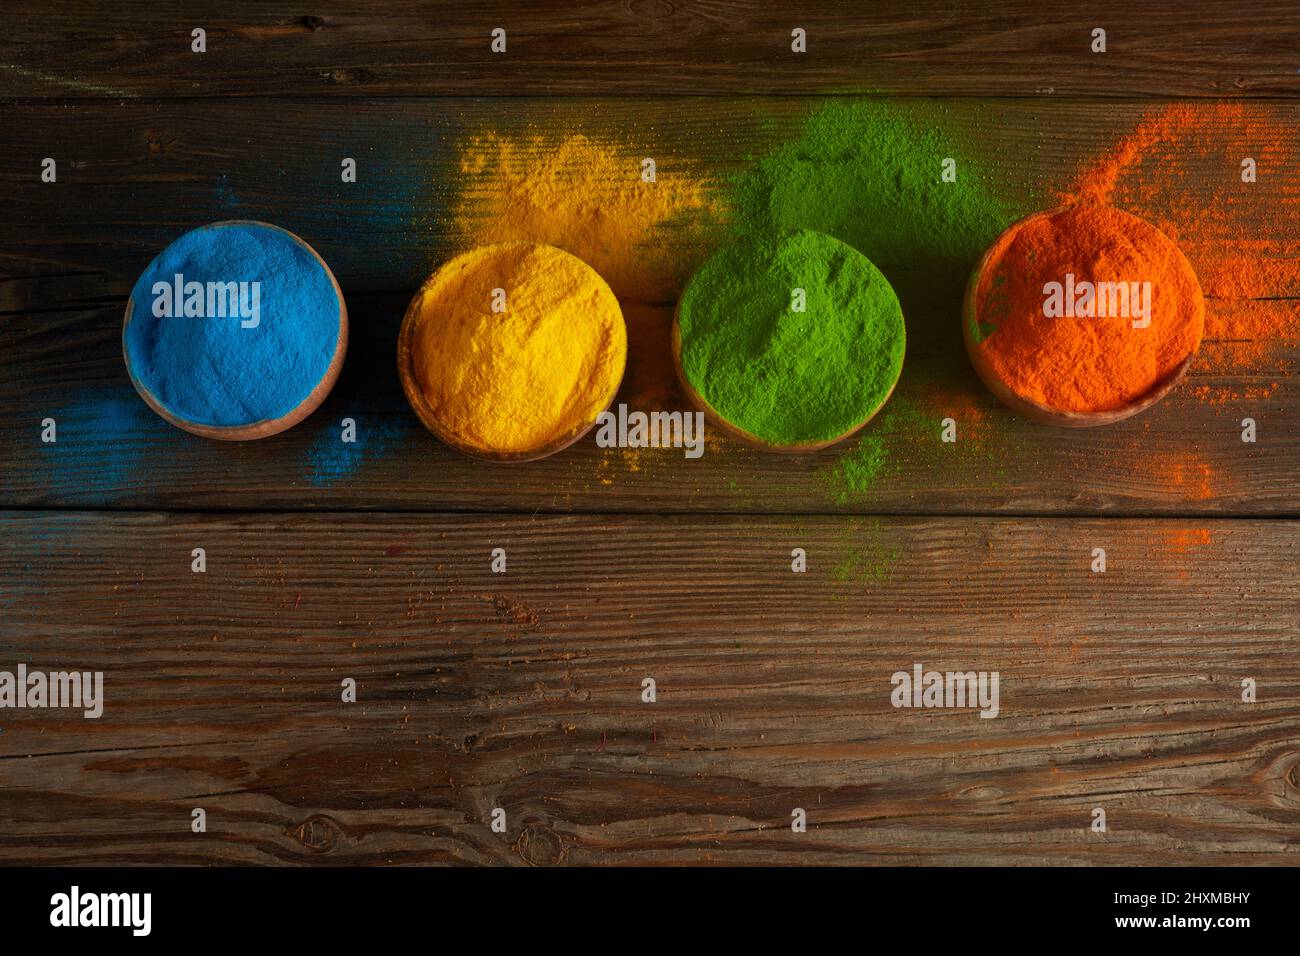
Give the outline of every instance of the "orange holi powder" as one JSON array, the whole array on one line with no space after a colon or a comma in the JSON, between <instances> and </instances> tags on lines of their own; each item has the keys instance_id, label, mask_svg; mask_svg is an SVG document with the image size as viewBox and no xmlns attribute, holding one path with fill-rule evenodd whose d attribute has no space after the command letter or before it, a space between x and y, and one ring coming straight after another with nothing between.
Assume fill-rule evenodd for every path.
<instances>
[{"instance_id":1,"label":"orange holi powder","mask_svg":"<svg viewBox=\"0 0 1300 956\"><path fill-rule=\"evenodd\" d=\"M1298 134L1284 107L1251 103L1183 103L1155 109L1114 147L1084 166L1061 197L1064 203L1099 202L1120 206L1153 223L1176 242L1193 265L1205 296L1204 343L1195 362L1192 396L1212 406L1274 398L1284 380L1294 373L1295 346L1300 334L1300 248L1300 200L1287 185L1296 181ZM1165 488L1191 501L1206 500L1230 491L1231 474L1219 474L1202 453L1192 448L1155 454L1143 446L1139 468ZM1167 544L1178 552L1193 544L1209 544L1207 531L1173 535ZM1243 159L1256 161L1256 182L1242 181Z\"/></svg>"},{"instance_id":2,"label":"orange holi powder","mask_svg":"<svg viewBox=\"0 0 1300 956\"><path fill-rule=\"evenodd\" d=\"M1183 554L1199 546L1208 546L1212 543L1211 532L1207 529L1183 529L1165 534L1165 540L1166 550L1172 553Z\"/></svg>"},{"instance_id":3,"label":"orange holi powder","mask_svg":"<svg viewBox=\"0 0 1300 956\"><path fill-rule=\"evenodd\" d=\"M1081 412L1117 410L1139 399L1170 377L1201 343L1204 303L1197 280L1184 256L1170 240L1145 221L1104 204L1088 202L1064 210L1030 216L1003 234L989 252L975 290L975 318L982 337L977 347L992 371L1018 396L1049 408ZM1053 312L1045 299L1046 285L1068 283L1065 299ZM1075 282L1099 290L1091 300L1073 296ZM1130 309L1130 294L1146 300L1144 317L1135 302ZM1102 288L1117 289L1116 295L1103 300Z\"/></svg>"},{"instance_id":4,"label":"orange holi powder","mask_svg":"<svg viewBox=\"0 0 1300 956\"><path fill-rule=\"evenodd\" d=\"M1206 528L1183 528L1164 533L1159 540L1159 551L1157 556L1163 556L1168 562L1168 572L1181 581L1191 580L1194 562L1188 560L1188 556L1198 549L1209 548L1214 543L1211 531Z\"/></svg>"},{"instance_id":5,"label":"orange holi powder","mask_svg":"<svg viewBox=\"0 0 1300 956\"><path fill-rule=\"evenodd\" d=\"M1204 351L1197 364L1220 375L1283 374L1292 370L1286 347L1300 337L1300 304L1280 300L1300 296L1300 199L1281 185L1296 178L1298 138L1294 123L1275 120L1275 108L1264 105L1234 103L1172 104L1152 113L1111 151L1084 167L1061 199L1066 202L1088 201L1117 204L1151 222L1177 242L1194 267L1206 298L1205 339L1217 347ZM1196 392L1207 401L1230 401L1245 391L1216 385ZM1256 161L1256 182L1242 182L1242 163L1247 157Z\"/></svg>"},{"instance_id":6,"label":"orange holi powder","mask_svg":"<svg viewBox=\"0 0 1300 956\"><path fill-rule=\"evenodd\" d=\"M1216 493L1217 478L1210 464L1191 452L1179 453L1159 453L1148 455L1144 460L1144 468L1166 488L1175 491L1184 499L1203 501L1212 498Z\"/></svg>"}]
</instances>

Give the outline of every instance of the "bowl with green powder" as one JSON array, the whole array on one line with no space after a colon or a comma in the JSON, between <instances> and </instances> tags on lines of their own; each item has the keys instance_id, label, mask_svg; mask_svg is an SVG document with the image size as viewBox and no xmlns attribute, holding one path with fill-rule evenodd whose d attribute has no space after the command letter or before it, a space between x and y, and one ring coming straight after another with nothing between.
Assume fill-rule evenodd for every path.
<instances>
[{"instance_id":1,"label":"bowl with green powder","mask_svg":"<svg viewBox=\"0 0 1300 956\"><path fill-rule=\"evenodd\" d=\"M339 377L347 346L347 312L341 291L329 267L305 241L287 230L262 222L240 220L215 223L192 230L168 245L141 274L126 305L122 342L128 377L148 406L171 424L203 437L231 440L257 439L276 434L300 422L320 405Z\"/></svg>"},{"instance_id":2,"label":"bowl with green powder","mask_svg":"<svg viewBox=\"0 0 1300 956\"><path fill-rule=\"evenodd\" d=\"M694 274L679 300L673 326L673 352L678 374L689 397L724 431L754 447L798 454L830 446L860 430L886 402L900 377L905 349L905 326L899 301L887 280L864 254L830 236L807 229L788 233L742 239L719 251Z\"/></svg>"}]
</instances>

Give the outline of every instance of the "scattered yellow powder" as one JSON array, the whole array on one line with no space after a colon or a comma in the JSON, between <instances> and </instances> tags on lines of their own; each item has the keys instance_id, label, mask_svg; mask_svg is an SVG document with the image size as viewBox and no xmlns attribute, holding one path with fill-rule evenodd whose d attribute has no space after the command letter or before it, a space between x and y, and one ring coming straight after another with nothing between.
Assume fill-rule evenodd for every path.
<instances>
[{"instance_id":1,"label":"scattered yellow powder","mask_svg":"<svg viewBox=\"0 0 1300 956\"><path fill-rule=\"evenodd\" d=\"M620 308L611 288L589 265L560 249L536 243L515 243L475 248L449 261L424 283L409 311L402 344L418 394L407 394L420 417L437 435L465 449L529 457L585 430L612 400L622 379L627 357L627 334ZM504 293L504 311L494 311Z\"/></svg>"},{"instance_id":2,"label":"scattered yellow powder","mask_svg":"<svg viewBox=\"0 0 1300 956\"><path fill-rule=\"evenodd\" d=\"M596 269L623 300L672 301L698 258L698 244L689 239L702 222L712 218L713 203L704 180L672 155L633 151L631 147L577 134L565 136L535 135L515 138L491 134L470 138L459 148L464 185L454 212L455 226L467 245L516 241L544 242L574 254ZM653 182L642 163L648 158L656 161Z\"/></svg>"}]
</instances>

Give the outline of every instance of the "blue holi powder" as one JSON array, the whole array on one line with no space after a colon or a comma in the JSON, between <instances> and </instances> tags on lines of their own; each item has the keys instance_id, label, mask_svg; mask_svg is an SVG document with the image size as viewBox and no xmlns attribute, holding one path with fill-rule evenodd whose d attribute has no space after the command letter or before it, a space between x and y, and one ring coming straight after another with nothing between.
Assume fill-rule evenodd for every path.
<instances>
[{"instance_id":1,"label":"blue holi powder","mask_svg":"<svg viewBox=\"0 0 1300 956\"><path fill-rule=\"evenodd\" d=\"M348 292L418 288L438 262L430 257L430 249L443 248L461 238L453 232L452 209L460 188L454 177L434 175L430 156L445 156L454 167L459 162L452 152L456 138L449 133L448 124L461 124L455 116L432 117L392 114L379 120L378 137L388 147L358 155L358 177L356 183L342 183L338 164L321 164L322 178L316 189L321 201L299 213L312 216L312 238L339 275L348 277ZM357 124L339 131L342 137L372 138L378 134L373 124ZM359 233L367 236L364 245L356 242Z\"/></svg>"},{"instance_id":2,"label":"blue holi powder","mask_svg":"<svg viewBox=\"0 0 1300 956\"><path fill-rule=\"evenodd\" d=\"M60 458L65 470L75 470L83 483L88 476L96 489L116 489L128 484L136 475L142 463L141 446L157 441L168 428L128 390L121 394L88 393L53 413L57 423L58 442L41 446L43 455L52 461Z\"/></svg>"},{"instance_id":3,"label":"blue holi powder","mask_svg":"<svg viewBox=\"0 0 1300 956\"><path fill-rule=\"evenodd\" d=\"M228 175L223 173L217 182L215 198L218 205L228 210L237 209L240 205L240 201L237 195L230 186Z\"/></svg>"},{"instance_id":4,"label":"blue holi powder","mask_svg":"<svg viewBox=\"0 0 1300 956\"><path fill-rule=\"evenodd\" d=\"M356 441L348 444L342 441L341 417L330 422L313 441L307 452L308 478L314 486L327 488L355 474L362 465L382 457L391 446L404 437L405 425L399 419L372 416L352 416L356 422Z\"/></svg>"},{"instance_id":5,"label":"blue holi powder","mask_svg":"<svg viewBox=\"0 0 1300 956\"><path fill-rule=\"evenodd\" d=\"M21 550L26 560L20 568L14 560L0 562L0 599L9 603L9 621L16 622L22 617L29 621L39 622L42 616L40 594L46 594L48 573L50 565L62 565L74 561L89 574L103 566L98 554L87 554L81 550L88 523L85 513L49 511L24 516L21 547L13 549L15 555ZM13 646L0 641L0 657Z\"/></svg>"},{"instance_id":6,"label":"blue holi powder","mask_svg":"<svg viewBox=\"0 0 1300 956\"><path fill-rule=\"evenodd\" d=\"M133 312L125 336L129 371L170 413L209 426L238 426L281 417L300 405L325 375L337 347L339 330L339 300L326 269L303 245L281 230L248 223L207 226L187 233L168 246L143 273L133 289ZM176 302L171 316L155 316L155 282L173 287L176 274L183 275L185 283L260 283L258 325L245 327L250 320L239 317L186 316ZM251 285L241 301L251 306Z\"/></svg>"},{"instance_id":7,"label":"blue holi powder","mask_svg":"<svg viewBox=\"0 0 1300 956\"><path fill-rule=\"evenodd\" d=\"M98 502L143 480L149 458L148 451L169 438L173 430L160 419L128 388L89 389L60 404L49 402L49 415L57 422L57 443L35 443L36 452L29 460L32 474L50 502Z\"/></svg>"}]
</instances>

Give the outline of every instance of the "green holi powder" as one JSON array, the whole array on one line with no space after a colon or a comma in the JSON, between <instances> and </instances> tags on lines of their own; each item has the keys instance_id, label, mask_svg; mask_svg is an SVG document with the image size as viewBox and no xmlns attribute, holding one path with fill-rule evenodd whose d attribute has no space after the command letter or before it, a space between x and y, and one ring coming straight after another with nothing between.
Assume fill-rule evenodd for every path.
<instances>
[{"instance_id":1,"label":"green holi powder","mask_svg":"<svg viewBox=\"0 0 1300 956\"><path fill-rule=\"evenodd\" d=\"M883 438L875 435L869 435L864 437L854 449L840 458L832 477L832 495L842 504L855 494L861 494L871 487L889 463L888 455Z\"/></svg>"},{"instance_id":2,"label":"green holi powder","mask_svg":"<svg viewBox=\"0 0 1300 956\"><path fill-rule=\"evenodd\" d=\"M987 486L1003 480L1008 459L1024 453L1023 441L968 401L944 401L923 384L920 399L897 394L857 442L819 473L828 498L839 505L865 498L881 479L908 481L904 461L889 455L890 447L907 447L906 466L921 473L943 468L957 468L971 480ZM950 443L941 440L944 418L954 419L957 441Z\"/></svg>"},{"instance_id":3,"label":"green holi powder","mask_svg":"<svg viewBox=\"0 0 1300 956\"><path fill-rule=\"evenodd\" d=\"M831 570L832 576L840 583L858 585L876 585L888 583L892 578L895 564L902 555L902 548L878 518L860 522L856 522L844 529L837 544L838 559Z\"/></svg>"},{"instance_id":4,"label":"green holi powder","mask_svg":"<svg viewBox=\"0 0 1300 956\"><path fill-rule=\"evenodd\" d=\"M969 374L958 325L966 280L986 248L1006 227L1032 210L1030 201L1005 197L994 185L987 167L968 157L952 137L892 103L875 99L837 99L810 114L797 139L778 147L730 180L732 226L741 235L805 228L832 235L865 254L887 278L902 304L909 340L940 363L946 380ZM958 446L939 446L939 420L897 394L853 447L823 474L829 496L839 504L864 495L878 482L900 471L900 462L891 459L891 449L907 445L910 452L934 442L933 458L947 464L980 464L995 443L986 423L964 430ZM944 182L944 160L955 162L955 180Z\"/></svg>"},{"instance_id":5,"label":"green holi powder","mask_svg":"<svg viewBox=\"0 0 1300 956\"><path fill-rule=\"evenodd\" d=\"M694 389L724 420L761 439L778 445L828 441L858 426L882 405L901 373L904 349L904 323L898 300L886 279L863 254L828 235L802 230L749 238L722 249L696 273L681 296L678 315L682 369ZM802 290L803 310L796 310L796 290Z\"/></svg>"},{"instance_id":6,"label":"green holi powder","mask_svg":"<svg viewBox=\"0 0 1300 956\"><path fill-rule=\"evenodd\" d=\"M984 250L1009 224L1027 212L995 194L981 165L964 156L934 128L921 125L897 107L879 100L835 100L810 114L798 139L779 147L733 179L731 199L735 230L748 235L808 228L832 235L864 253L885 275L898 294L910 327L921 315L939 309L950 330L957 327L965 281ZM948 158L955 162L955 181L943 182L943 162Z\"/></svg>"},{"instance_id":7,"label":"green holi powder","mask_svg":"<svg viewBox=\"0 0 1300 956\"><path fill-rule=\"evenodd\" d=\"M871 425L868 431L822 475L831 498L841 504L863 495L879 480L897 473L899 463L889 457L889 438L905 440L912 454L922 450L926 440L938 441L939 419L926 416L914 402L905 397L895 396L889 405Z\"/></svg>"}]
</instances>

